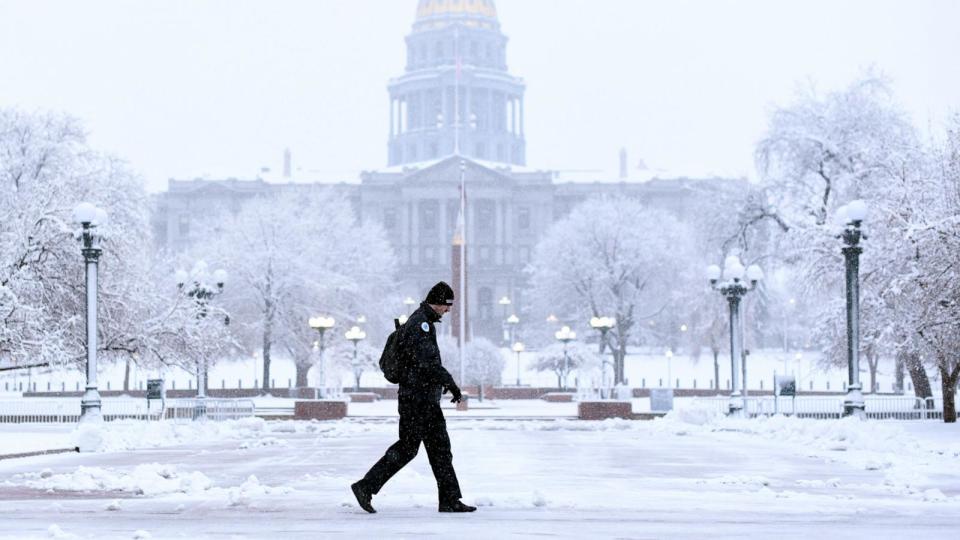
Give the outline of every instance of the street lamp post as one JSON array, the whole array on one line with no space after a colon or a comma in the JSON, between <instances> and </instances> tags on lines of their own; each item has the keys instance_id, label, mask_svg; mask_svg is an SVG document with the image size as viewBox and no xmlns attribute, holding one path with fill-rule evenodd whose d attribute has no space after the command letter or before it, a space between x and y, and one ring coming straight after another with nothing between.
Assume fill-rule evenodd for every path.
<instances>
[{"instance_id":1,"label":"street lamp post","mask_svg":"<svg viewBox=\"0 0 960 540\"><path fill-rule=\"evenodd\" d=\"M601 367L601 383L603 387L601 389L601 398L605 398L610 397L607 386L606 371L606 367L609 363L604 356L607 333L616 325L616 320L612 317L592 317L590 321L590 326L594 329L600 331L599 349L599 353L602 362ZM618 379L615 366L614 380Z\"/></svg>"},{"instance_id":2,"label":"street lamp post","mask_svg":"<svg viewBox=\"0 0 960 540\"><path fill-rule=\"evenodd\" d=\"M509 341L508 318L508 309L512 302L509 297L503 296L497 303L502 306L503 313L502 332L502 342L505 343Z\"/></svg>"},{"instance_id":3,"label":"street lamp post","mask_svg":"<svg viewBox=\"0 0 960 540\"><path fill-rule=\"evenodd\" d=\"M193 281L193 287L184 293L194 300L197 309L196 316L198 320L206 317L208 304L214 297L222 293L228 276L226 271L219 269L210 274L207 270L207 264L203 261L197 261L192 271L189 275L183 270L178 270L175 276L177 283L178 290L183 291L188 280ZM197 363L197 398L194 410L194 419L203 419L206 415L206 405L207 369L206 358L202 357ZM211 278L215 285L210 285ZM224 322L229 324L229 317Z\"/></svg>"},{"instance_id":4,"label":"street lamp post","mask_svg":"<svg viewBox=\"0 0 960 540\"><path fill-rule=\"evenodd\" d=\"M521 353L525 350L525 345L521 342L515 342L512 347L512 349L516 354L517 363L516 382L516 386L520 387L520 378L521 364L520 357Z\"/></svg>"},{"instance_id":5,"label":"street lamp post","mask_svg":"<svg viewBox=\"0 0 960 540\"><path fill-rule=\"evenodd\" d=\"M345 333L345 338L353 343L353 359L352 366L354 371L355 379L354 391L359 391L360 376L362 372L358 363L358 342L366 338L366 333L357 326L353 326L350 330Z\"/></svg>"},{"instance_id":6,"label":"street lamp post","mask_svg":"<svg viewBox=\"0 0 960 540\"><path fill-rule=\"evenodd\" d=\"M563 343L564 365L563 374L562 389L567 390L567 377L569 369L569 359L567 349L568 342L576 339L576 332L571 330L569 326L563 326L560 330L555 332L555 338L559 341Z\"/></svg>"},{"instance_id":7,"label":"street lamp post","mask_svg":"<svg viewBox=\"0 0 960 540\"><path fill-rule=\"evenodd\" d=\"M105 227L109 221L106 211L87 202L81 202L73 209L73 220L81 225L80 239L82 244L81 252L85 261L86 329L86 351L87 355L85 392L81 402L81 422L102 422L101 400L97 384L97 300L98 278L98 262L102 253L101 244L103 237L98 227Z\"/></svg>"},{"instance_id":8,"label":"street lamp post","mask_svg":"<svg viewBox=\"0 0 960 540\"><path fill-rule=\"evenodd\" d=\"M854 416L862 419L865 418L865 405L859 375L859 258L862 251L860 244L861 239L867 239L861 228L867 213L867 205L861 200L855 200L837 210L836 223L843 228L839 236L843 241L842 252L845 258L848 374L847 392L844 399L844 416Z\"/></svg>"},{"instance_id":9,"label":"street lamp post","mask_svg":"<svg viewBox=\"0 0 960 540\"><path fill-rule=\"evenodd\" d=\"M741 355L743 339L740 318L740 309L741 299L750 291L755 289L759 281L763 279L763 273L760 267L752 264L746 271L737 256L728 256L725 261L725 267L721 274L721 269L716 265L708 266L707 275L712 288L720 292L728 301L730 317L731 377L732 389L728 411L732 414L742 414L745 406L745 375L740 381L740 363L743 359ZM749 286L743 282L744 272L749 282ZM720 283L721 275L725 281Z\"/></svg>"},{"instance_id":10,"label":"street lamp post","mask_svg":"<svg viewBox=\"0 0 960 540\"><path fill-rule=\"evenodd\" d=\"M516 330L518 323L519 325L520 320L516 314L512 314L505 320L508 326L509 332L508 341L512 342L516 340L517 334Z\"/></svg>"},{"instance_id":11,"label":"street lamp post","mask_svg":"<svg viewBox=\"0 0 960 540\"><path fill-rule=\"evenodd\" d=\"M319 333L318 348L319 384L319 394L320 398L326 398L326 382L323 357L324 348L325 344L324 340L325 332L335 325L335 321L333 317L316 316L309 319L309 326Z\"/></svg>"},{"instance_id":12,"label":"street lamp post","mask_svg":"<svg viewBox=\"0 0 960 540\"><path fill-rule=\"evenodd\" d=\"M671 349L667 349L665 356L667 360L668 375L667 380L668 378L668 388L673 388L672 375L672 362L673 352Z\"/></svg>"}]
</instances>

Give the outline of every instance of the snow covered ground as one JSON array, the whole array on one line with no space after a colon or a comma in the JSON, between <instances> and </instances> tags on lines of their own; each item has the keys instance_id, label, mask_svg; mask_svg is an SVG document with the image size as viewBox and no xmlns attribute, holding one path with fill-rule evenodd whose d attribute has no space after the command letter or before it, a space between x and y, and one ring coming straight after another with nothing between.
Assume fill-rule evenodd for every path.
<instances>
[{"instance_id":1,"label":"snow covered ground","mask_svg":"<svg viewBox=\"0 0 960 540\"><path fill-rule=\"evenodd\" d=\"M448 423L465 500L481 507L471 515L437 515L435 485L423 452L373 500L380 513L371 516L358 509L348 489L396 438L396 421L368 418L329 422L266 422L256 419L213 424L114 423L79 437L103 451L0 461L0 538L265 538L392 537L495 538L547 536L573 538L806 537L837 538L956 538L960 495L960 426L931 422L814 421L780 417L750 420L726 419L694 405L658 421L482 420L450 415ZM34 429L28 426L1 426L0 435L6 439ZM77 440L65 426L56 426L62 436Z\"/></svg>"}]
</instances>

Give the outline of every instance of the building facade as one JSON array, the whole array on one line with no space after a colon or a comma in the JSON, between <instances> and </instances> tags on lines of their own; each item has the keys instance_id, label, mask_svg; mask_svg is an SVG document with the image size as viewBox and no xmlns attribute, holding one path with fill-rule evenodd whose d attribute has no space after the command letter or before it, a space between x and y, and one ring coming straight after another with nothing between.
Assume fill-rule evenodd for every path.
<instances>
[{"instance_id":1,"label":"building facade","mask_svg":"<svg viewBox=\"0 0 960 540\"><path fill-rule=\"evenodd\" d=\"M390 110L387 167L362 173L359 182L330 185L348 195L360 220L380 222L397 253L401 274L409 280L401 284L400 295L419 298L438 280L452 281L451 254L459 207L460 169L463 162L467 201L466 232L470 334L501 339L505 316L517 312L521 317L528 283L524 271L540 238L551 225L588 197L605 194L640 198L651 205L673 211L682 218L695 203L698 187L720 179L648 178L641 182L629 179L622 154L620 178L565 183L557 172L526 167L523 110L524 82L508 73L506 61L507 38L501 33L493 0L419 0L413 30L407 38L407 63L405 73L389 83ZM174 251L184 249L191 243L191 220L218 211L236 211L245 199L279 190L308 190L317 186L257 180L170 180L169 189L156 198L155 231L159 244ZM507 309L498 303L505 296L512 301Z\"/></svg>"}]
</instances>

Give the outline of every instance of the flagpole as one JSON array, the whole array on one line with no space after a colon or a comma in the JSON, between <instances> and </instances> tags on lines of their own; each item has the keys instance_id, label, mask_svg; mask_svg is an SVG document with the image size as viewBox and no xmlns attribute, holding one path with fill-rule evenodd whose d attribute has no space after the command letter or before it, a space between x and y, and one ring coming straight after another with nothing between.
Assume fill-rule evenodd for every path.
<instances>
[{"instance_id":1,"label":"flagpole","mask_svg":"<svg viewBox=\"0 0 960 540\"><path fill-rule=\"evenodd\" d=\"M459 249L459 289L458 294L460 299L459 306L459 321L458 342L460 373L459 372L460 386L464 385L465 371L465 364L464 351L466 331L466 306L467 302L466 291L466 231L465 200L465 172L466 164L464 160L460 160L460 213L462 221L462 234Z\"/></svg>"},{"instance_id":2,"label":"flagpole","mask_svg":"<svg viewBox=\"0 0 960 540\"><path fill-rule=\"evenodd\" d=\"M453 117L454 127L454 154L459 156L460 152L460 131L461 123L459 99L460 90L461 64L459 45L459 27L454 28L455 40L455 80L454 113Z\"/></svg>"},{"instance_id":3,"label":"flagpole","mask_svg":"<svg viewBox=\"0 0 960 540\"><path fill-rule=\"evenodd\" d=\"M466 284L466 235L465 174L466 163L462 158L459 163L460 185L460 216L462 220L461 236L459 246L459 290L457 294L460 299L458 309L459 313L458 324L459 382L462 387L465 383L465 359L467 291ZM458 158L460 155L460 131L461 127L460 100L461 60L460 54L459 27L454 27L455 43L455 82L454 109L454 153Z\"/></svg>"}]
</instances>

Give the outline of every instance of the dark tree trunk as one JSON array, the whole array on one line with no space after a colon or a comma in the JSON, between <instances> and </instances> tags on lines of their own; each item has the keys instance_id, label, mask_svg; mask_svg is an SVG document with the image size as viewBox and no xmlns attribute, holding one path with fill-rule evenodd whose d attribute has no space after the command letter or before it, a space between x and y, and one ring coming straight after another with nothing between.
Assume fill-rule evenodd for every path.
<instances>
[{"instance_id":1,"label":"dark tree trunk","mask_svg":"<svg viewBox=\"0 0 960 540\"><path fill-rule=\"evenodd\" d=\"M615 384L626 383L625 370L626 340L618 338L617 348L615 352L616 372L616 377Z\"/></svg>"},{"instance_id":2,"label":"dark tree trunk","mask_svg":"<svg viewBox=\"0 0 960 540\"><path fill-rule=\"evenodd\" d=\"M131 359L128 355L126 358L124 375L123 388L124 392L129 391L129 387L131 367Z\"/></svg>"},{"instance_id":3,"label":"dark tree trunk","mask_svg":"<svg viewBox=\"0 0 960 540\"><path fill-rule=\"evenodd\" d=\"M940 372L943 397L943 419L945 423L955 423L957 420L957 414L955 398L956 396L956 389L960 375L960 361L950 369L947 358L942 357L938 359L938 367Z\"/></svg>"},{"instance_id":4,"label":"dark tree trunk","mask_svg":"<svg viewBox=\"0 0 960 540\"><path fill-rule=\"evenodd\" d=\"M271 356L272 334L272 320L268 317L265 322L263 337L263 375L262 390L269 390Z\"/></svg>"},{"instance_id":5,"label":"dark tree trunk","mask_svg":"<svg viewBox=\"0 0 960 540\"><path fill-rule=\"evenodd\" d=\"M905 371L905 366L904 353L898 352L896 356L895 365L895 387L894 389L897 394L904 394L905 389L904 384L906 374Z\"/></svg>"},{"instance_id":6,"label":"dark tree trunk","mask_svg":"<svg viewBox=\"0 0 960 540\"><path fill-rule=\"evenodd\" d=\"M921 360L916 353L907 353L906 358L906 366L914 387L915 396L919 398L927 398L932 396L932 391L929 379Z\"/></svg>"},{"instance_id":7,"label":"dark tree trunk","mask_svg":"<svg viewBox=\"0 0 960 540\"><path fill-rule=\"evenodd\" d=\"M304 361L295 363L296 371L296 387L308 387L307 377L311 364L307 361Z\"/></svg>"},{"instance_id":8,"label":"dark tree trunk","mask_svg":"<svg viewBox=\"0 0 960 540\"><path fill-rule=\"evenodd\" d=\"M562 378L562 374L560 373L558 373L558 390L563 390Z\"/></svg>"}]
</instances>

